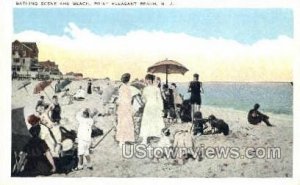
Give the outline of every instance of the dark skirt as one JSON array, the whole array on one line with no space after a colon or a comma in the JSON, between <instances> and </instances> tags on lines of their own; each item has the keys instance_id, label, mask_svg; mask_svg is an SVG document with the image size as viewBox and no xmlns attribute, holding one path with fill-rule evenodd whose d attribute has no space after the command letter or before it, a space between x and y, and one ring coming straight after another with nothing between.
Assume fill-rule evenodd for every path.
<instances>
[{"instance_id":1,"label":"dark skirt","mask_svg":"<svg viewBox=\"0 0 300 185\"><path fill-rule=\"evenodd\" d=\"M88 85L87 93L89 94L93 94L92 93L91 85Z\"/></svg>"},{"instance_id":2,"label":"dark skirt","mask_svg":"<svg viewBox=\"0 0 300 185\"><path fill-rule=\"evenodd\" d=\"M51 119L54 123L55 122L59 123L61 119L61 114L60 116L61 109L60 105L55 105L54 109L52 110Z\"/></svg>"},{"instance_id":3,"label":"dark skirt","mask_svg":"<svg viewBox=\"0 0 300 185\"><path fill-rule=\"evenodd\" d=\"M42 157L28 157L27 162L25 166L24 170L21 175L21 176L34 177L39 175L46 176L51 175L51 168L52 168L50 164L47 160L45 156L40 156Z\"/></svg>"}]
</instances>

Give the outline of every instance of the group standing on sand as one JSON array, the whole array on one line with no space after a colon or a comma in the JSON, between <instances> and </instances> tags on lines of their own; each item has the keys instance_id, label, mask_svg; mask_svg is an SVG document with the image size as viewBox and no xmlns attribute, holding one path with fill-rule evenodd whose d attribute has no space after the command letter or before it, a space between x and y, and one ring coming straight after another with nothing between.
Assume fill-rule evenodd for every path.
<instances>
[{"instance_id":1,"label":"group standing on sand","mask_svg":"<svg viewBox=\"0 0 300 185\"><path fill-rule=\"evenodd\" d=\"M184 100L177 90L177 85L172 82L170 86L161 83L160 79L151 74L147 74L144 81L145 86L140 93L130 85L131 74L126 73L121 76L121 84L118 89L117 110L116 109L117 120L115 138L121 145L139 143L149 146L151 139L155 137L160 139L157 146L179 147L193 147L193 137L205 134L209 134L207 130L209 122L211 128L210 134L222 133L226 136L229 134L229 125L223 120L211 115L207 118L203 118L201 111L201 93L204 93L202 82L199 81L199 74L194 74L188 88L190 95L190 99ZM26 176L43 175L54 173L61 162L60 157L63 141L66 137L74 142L77 137L77 154L76 169L73 165L67 164L63 164L72 166L71 169L79 170L83 169L84 156L87 162L86 167L91 170L93 169L90 153L92 130L94 123L93 117L96 115L101 116L106 115L97 111L93 113L87 108L83 109L76 114L76 119L79 124L77 134L67 130L61 126L61 118L62 108L58 100L58 95L53 95L51 104L45 102L44 96L40 96L35 108L38 115L30 115L27 120L31 125L30 132L33 137L25 147L23 151L29 154L30 161L26 169L29 174L22 174ZM272 126L269 121L269 117L259 111L260 104L255 104L248 114L248 122L253 125L257 125L261 122L265 122L267 126ZM173 134L174 142L170 139L171 132L168 125L175 123L191 123L190 129L186 130L178 130ZM68 89L65 90L62 97L68 96L72 96L72 100L85 100L86 94L81 85L74 95L70 95ZM136 111L140 111L141 120L138 133L136 130L137 123L134 118ZM87 87L87 94L92 94L92 83L89 79ZM101 106L105 106L108 102L108 98L103 97ZM175 159L182 165L182 156ZM32 156L34 151L39 151L38 156ZM138 108L134 107L134 101L138 102ZM56 89L58 94L59 81ZM107 96L104 91L102 96ZM109 95L113 92L109 90ZM140 96L140 100L135 98ZM64 130L64 136L61 130Z\"/></svg>"},{"instance_id":2,"label":"group standing on sand","mask_svg":"<svg viewBox=\"0 0 300 185\"><path fill-rule=\"evenodd\" d=\"M139 138L142 139L142 144L149 144L149 137L160 137L162 129L166 128L166 123L170 123L169 119L174 120L178 119L183 123L193 122L193 135L204 135L204 130L208 128L206 122L210 123L211 133L222 133L225 135L229 135L229 127L227 123L213 115L211 115L207 118L203 118L200 110L202 101L201 98L201 93L204 93L202 82L199 81L199 74L193 74L193 81L191 81L188 88L188 92L191 94L189 100L183 100L182 96L177 91L175 83L172 83L170 87L166 84L161 83L160 79L151 74L147 74L145 77L145 82L146 86L142 92L142 99L144 103L144 108L142 113L140 127ZM132 99L129 82L130 80L130 74L126 73L121 77L122 84L119 89L118 109L117 110L118 122L116 128L116 139L121 146L126 143L132 143L137 142L134 138L134 130L135 124L133 120ZM251 109L248 116L249 123L255 125L263 121L269 126L273 126L269 122L268 117L258 111L259 106L257 103L252 111Z\"/></svg>"},{"instance_id":3,"label":"group standing on sand","mask_svg":"<svg viewBox=\"0 0 300 185\"><path fill-rule=\"evenodd\" d=\"M142 99L144 103L144 107L141 120L139 136L142 140L142 144L147 144L150 137L160 137L162 128L165 128L165 121L171 119L180 119L180 107L183 102L182 98L177 91L175 83L171 83L170 89L167 84L161 85L160 79L151 74L147 74L145 77L145 82L146 86L142 92ZM118 107L117 111L118 121L116 128L116 139L121 146L127 142L131 143L135 142L134 137L134 124L132 116L133 115L132 106L132 97L129 85L130 77L130 73L125 73L121 78L122 83L119 89ZM191 94L190 104L192 105L192 109L187 112L192 118L195 111L199 111L201 103L201 97L200 92L203 92L202 83L198 81L199 79L199 75L195 74L194 79L190 84L189 91Z\"/></svg>"}]
</instances>

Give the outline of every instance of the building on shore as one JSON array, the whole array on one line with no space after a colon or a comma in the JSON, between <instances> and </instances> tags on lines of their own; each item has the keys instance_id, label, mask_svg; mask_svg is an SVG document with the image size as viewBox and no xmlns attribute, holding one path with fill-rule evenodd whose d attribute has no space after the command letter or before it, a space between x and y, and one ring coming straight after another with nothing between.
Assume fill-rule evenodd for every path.
<instances>
[{"instance_id":1,"label":"building on shore","mask_svg":"<svg viewBox=\"0 0 300 185\"><path fill-rule=\"evenodd\" d=\"M84 74L80 73L69 72L65 74L63 78L68 79L66 78L70 79L77 80L82 80L83 79L83 75Z\"/></svg>"},{"instance_id":2,"label":"building on shore","mask_svg":"<svg viewBox=\"0 0 300 185\"><path fill-rule=\"evenodd\" d=\"M18 74L22 76L30 78L31 76L31 72L37 72L39 68L38 61L38 57L39 51L36 43L34 42L20 42L17 40L12 43L12 70L13 74Z\"/></svg>"},{"instance_id":3,"label":"building on shore","mask_svg":"<svg viewBox=\"0 0 300 185\"><path fill-rule=\"evenodd\" d=\"M59 69L58 65L54 62L49 60L45 61L43 61L39 62L39 66L40 66L38 75L41 77L43 76L47 76L48 75L50 79L56 80L61 79L63 78L62 74Z\"/></svg>"},{"instance_id":4,"label":"building on shore","mask_svg":"<svg viewBox=\"0 0 300 185\"><path fill-rule=\"evenodd\" d=\"M12 44L12 75L13 79L16 78L20 79L24 78L31 79L52 79L54 80L61 79L63 76L59 69L58 65L53 61L48 60L39 62L38 58L39 52L37 45L35 42L21 42L17 40L15 40Z\"/></svg>"}]
</instances>

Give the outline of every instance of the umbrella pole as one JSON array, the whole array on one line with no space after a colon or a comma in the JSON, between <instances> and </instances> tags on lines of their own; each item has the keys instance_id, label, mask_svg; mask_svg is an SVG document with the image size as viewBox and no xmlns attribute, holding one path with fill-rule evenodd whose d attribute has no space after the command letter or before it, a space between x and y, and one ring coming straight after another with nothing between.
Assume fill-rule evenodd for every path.
<instances>
[{"instance_id":1,"label":"umbrella pole","mask_svg":"<svg viewBox=\"0 0 300 185\"><path fill-rule=\"evenodd\" d=\"M27 89L25 85L24 87L26 91L27 93L28 94L29 94Z\"/></svg>"},{"instance_id":2,"label":"umbrella pole","mask_svg":"<svg viewBox=\"0 0 300 185\"><path fill-rule=\"evenodd\" d=\"M168 64L166 67L166 85L168 85Z\"/></svg>"},{"instance_id":3,"label":"umbrella pole","mask_svg":"<svg viewBox=\"0 0 300 185\"><path fill-rule=\"evenodd\" d=\"M55 90L51 84L50 85L50 86L55 93Z\"/></svg>"},{"instance_id":4,"label":"umbrella pole","mask_svg":"<svg viewBox=\"0 0 300 185\"><path fill-rule=\"evenodd\" d=\"M112 126L112 127L100 140L93 146L91 146L92 149L96 148L104 139L115 127L116 126Z\"/></svg>"},{"instance_id":5,"label":"umbrella pole","mask_svg":"<svg viewBox=\"0 0 300 185\"><path fill-rule=\"evenodd\" d=\"M50 102L51 102L51 100L47 93L44 91L43 91L47 97Z\"/></svg>"}]
</instances>

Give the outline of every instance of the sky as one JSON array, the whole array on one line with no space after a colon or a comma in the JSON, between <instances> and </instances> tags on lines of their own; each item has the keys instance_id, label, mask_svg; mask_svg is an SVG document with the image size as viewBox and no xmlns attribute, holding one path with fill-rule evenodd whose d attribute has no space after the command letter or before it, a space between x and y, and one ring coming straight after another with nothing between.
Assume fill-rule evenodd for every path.
<instances>
[{"instance_id":1,"label":"sky","mask_svg":"<svg viewBox=\"0 0 300 185\"><path fill-rule=\"evenodd\" d=\"M138 78L142 78L146 73L146 69L152 64L166 58L175 60L185 65L190 70L184 76L176 75L170 75L171 80L178 81L187 81L191 79L193 73L199 73L203 81L292 81L292 61L294 53L293 46L293 12L289 9L203 9L196 8L192 9L179 8L167 9L123 9L111 8L95 9L14 9L14 39L37 42L40 51L39 56L40 60L53 60L58 63L63 72L74 71L79 71L90 77L103 77L108 76L116 80L125 72L129 72Z\"/></svg>"}]
</instances>

